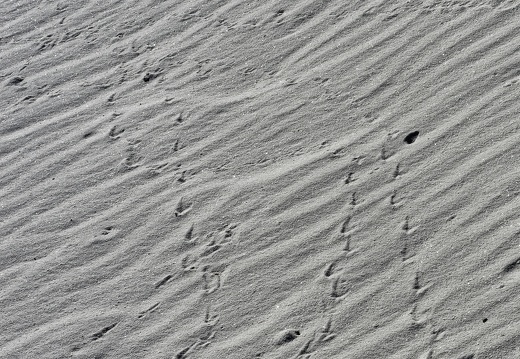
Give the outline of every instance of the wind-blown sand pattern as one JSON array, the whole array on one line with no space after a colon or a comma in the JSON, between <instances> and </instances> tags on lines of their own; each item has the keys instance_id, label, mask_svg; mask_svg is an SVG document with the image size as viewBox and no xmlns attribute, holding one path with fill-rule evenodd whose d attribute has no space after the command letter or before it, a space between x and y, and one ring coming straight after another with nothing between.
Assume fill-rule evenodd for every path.
<instances>
[{"instance_id":1,"label":"wind-blown sand pattern","mask_svg":"<svg viewBox=\"0 0 520 359\"><path fill-rule=\"evenodd\" d=\"M459 359L520 358L520 1L465 0L393 1L216 1L14 1L0 3L0 236L0 358L269 358L316 359L320 358Z\"/></svg>"}]
</instances>

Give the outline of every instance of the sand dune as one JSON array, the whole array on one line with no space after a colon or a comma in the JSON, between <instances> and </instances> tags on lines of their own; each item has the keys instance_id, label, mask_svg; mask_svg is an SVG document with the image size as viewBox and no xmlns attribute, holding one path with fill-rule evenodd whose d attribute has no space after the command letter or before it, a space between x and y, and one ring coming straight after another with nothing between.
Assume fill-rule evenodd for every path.
<instances>
[{"instance_id":1,"label":"sand dune","mask_svg":"<svg viewBox=\"0 0 520 359\"><path fill-rule=\"evenodd\" d=\"M333 1L85 1L67 2L19 0L0 3L0 219L0 358L295 358L389 358L448 359L520 358L520 120L520 2L516 0Z\"/></svg>"}]
</instances>

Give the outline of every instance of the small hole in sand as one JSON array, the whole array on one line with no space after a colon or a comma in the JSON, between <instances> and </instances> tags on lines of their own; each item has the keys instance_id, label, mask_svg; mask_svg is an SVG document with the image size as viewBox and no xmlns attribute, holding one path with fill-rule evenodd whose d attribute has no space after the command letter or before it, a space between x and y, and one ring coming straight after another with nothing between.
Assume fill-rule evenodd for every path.
<instances>
[{"instance_id":1,"label":"small hole in sand","mask_svg":"<svg viewBox=\"0 0 520 359\"><path fill-rule=\"evenodd\" d=\"M419 131L415 131L410 133L404 138L404 142L408 143L406 144L411 144L415 142L419 134Z\"/></svg>"}]
</instances>

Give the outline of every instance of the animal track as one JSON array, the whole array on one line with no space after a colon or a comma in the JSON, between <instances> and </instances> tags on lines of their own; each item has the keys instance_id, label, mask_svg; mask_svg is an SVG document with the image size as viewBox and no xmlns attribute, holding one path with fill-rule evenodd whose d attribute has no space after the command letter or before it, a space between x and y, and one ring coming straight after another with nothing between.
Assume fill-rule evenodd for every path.
<instances>
[{"instance_id":1,"label":"animal track","mask_svg":"<svg viewBox=\"0 0 520 359\"><path fill-rule=\"evenodd\" d=\"M194 226L192 223L191 225L187 231L186 232L184 236L185 241L191 242L194 238L193 236L194 230Z\"/></svg>"},{"instance_id":2,"label":"animal track","mask_svg":"<svg viewBox=\"0 0 520 359\"><path fill-rule=\"evenodd\" d=\"M349 172L345 178L344 181L345 184L349 184L357 180L353 178L354 173L353 172Z\"/></svg>"},{"instance_id":3,"label":"animal track","mask_svg":"<svg viewBox=\"0 0 520 359\"><path fill-rule=\"evenodd\" d=\"M110 234L114 228L112 226L109 226L105 227L101 233L101 234L105 236Z\"/></svg>"},{"instance_id":4,"label":"animal track","mask_svg":"<svg viewBox=\"0 0 520 359\"><path fill-rule=\"evenodd\" d=\"M14 76L16 77L11 78L7 83L8 86L17 85L24 81L24 78L19 76Z\"/></svg>"},{"instance_id":5,"label":"animal track","mask_svg":"<svg viewBox=\"0 0 520 359\"><path fill-rule=\"evenodd\" d=\"M357 196L356 192L353 192L351 196L351 200L350 203L352 206L356 206L358 203L359 202Z\"/></svg>"},{"instance_id":6,"label":"animal track","mask_svg":"<svg viewBox=\"0 0 520 359\"><path fill-rule=\"evenodd\" d=\"M214 243L216 242L211 242L208 246L200 255L201 257L205 257L209 256L215 252L221 249L222 247L221 245Z\"/></svg>"},{"instance_id":7,"label":"animal track","mask_svg":"<svg viewBox=\"0 0 520 359\"><path fill-rule=\"evenodd\" d=\"M396 199L395 201L396 195L396 191L394 191L392 195L390 197L390 203L391 205L395 205L396 203Z\"/></svg>"},{"instance_id":8,"label":"animal track","mask_svg":"<svg viewBox=\"0 0 520 359\"><path fill-rule=\"evenodd\" d=\"M423 295L431 286L431 284L423 285L421 285L420 281L420 277L418 272L416 272L414 279L413 289L416 290L416 295L419 296Z\"/></svg>"},{"instance_id":9,"label":"animal track","mask_svg":"<svg viewBox=\"0 0 520 359\"><path fill-rule=\"evenodd\" d=\"M409 313L411 317L413 326L418 327L423 327L426 325L428 318L426 314L430 311L429 310L421 311L418 310L418 303L414 303L412 309Z\"/></svg>"},{"instance_id":10,"label":"animal track","mask_svg":"<svg viewBox=\"0 0 520 359\"><path fill-rule=\"evenodd\" d=\"M221 276L223 272L224 272L228 265L226 263L222 263L218 265L207 265L202 268L203 275L202 275L204 283L204 291L208 294L210 294L217 290L221 287Z\"/></svg>"},{"instance_id":11,"label":"animal track","mask_svg":"<svg viewBox=\"0 0 520 359\"><path fill-rule=\"evenodd\" d=\"M304 345L300 349L297 354L297 358L310 358L312 352L316 350L316 349L320 344L334 339L336 335L331 330L332 325L332 321L329 317L324 327L317 333L315 332L310 340L306 341Z\"/></svg>"},{"instance_id":12,"label":"animal track","mask_svg":"<svg viewBox=\"0 0 520 359\"><path fill-rule=\"evenodd\" d=\"M366 158L366 156L362 155L361 156L357 156L352 159L353 162L356 162L357 165L359 165L363 164Z\"/></svg>"},{"instance_id":13,"label":"animal track","mask_svg":"<svg viewBox=\"0 0 520 359\"><path fill-rule=\"evenodd\" d=\"M381 151L380 157L383 161L389 158L388 154L387 154L385 146L383 144Z\"/></svg>"},{"instance_id":14,"label":"animal track","mask_svg":"<svg viewBox=\"0 0 520 359\"><path fill-rule=\"evenodd\" d=\"M407 260L409 258L408 255L408 239L406 236L404 239L404 244L402 249L400 253L401 253L403 262ZM413 231L410 229L409 222L409 218L410 217L406 216L401 228L405 233L407 235L411 233Z\"/></svg>"},{"instance_id":15,"label":"animal track","mask_svg":"<svg viewBox=\"0 0 520 359\"><path fill-rule=\"evenodd\" d=\"M221 231L221 237L219 243L221 244L225 244L231 242L233 235L234 237L235 231L235 230L238 226L238 224L230 224L227 226L222 230Z\"/></svg>"},{"instance_id":16,"label":"animal track","mask_svg":"<svg viewBox=\"0 0 520 359\"><path fill-rule=\"evenodd\" d=\"M313 349L312 347L314 340L314 338L313 338L309 340L302 346L297 355L297 357L309 358L311 353Z\"/></svg>"},{"instance_id":17,"label":"animal track","mask_svg":"<svg viewBox=\"0 0 520 359\"><path fill-rule=\"evenodd\" d=\"M214 292L220 288L221 284L220 273L215 273L208 271L204 271L203 275L204 285L204 291L208 294L210 294Z\"/></svg>"},{"instance_id":18,"label":"animal track","mask_svg":"<svg viewBox=\"0 0 520 359\"><path fill-rule=\"evenodd\" d=\"M405 218L405 221L403 222L402 229L407 232L408 232L410 228L409 225L409 218L407 215Z\"/></svg>"},{"instance_id":19,"label":"animal track","mask_svg":"<svg viewBox=\"0 0 520 359\"><path fill-rule=\"evenodd\" d=\"M186 178L185 176L187 171L183 171L177 180L177 182L182 183L186 182Z\"/></svg>"},{"instance_id":20,"label":"animal track","mask_svg":"<svg viewBox=\"0 0 520 359\"><path fill-rule=\"evenodd\" d=\"M158 175L164 171L167 167L170 164L166 162L166 163L157 164L157 165L148 166L147 169L149 174L153 176Z\"/></svg>"},{"instance_id":21,"label":"animal track","mask_svg":"<svg viewBox=\"0 0 520 359\"><path fill-rule=\"evenodd\" d=\"M143 81L145 82L149 82L154 79L158 77L162 72L162 70L160 69L156 69L156 70L151 72L147 72L143 77Z\"/></svg>"},{"instance_id":22,"label":"animal track","mask_svg":"<svg viewBox=\"0 0 520 359\"><path fill-rule=\"evenodd\" d=\"M322 141L320 144L319 148L321 149L326 147L329 146L329 140L324 140L326 141Z\"/></svg>"},{"instance_id":23,"label":"animal track","mask_svg":"<svg viewBox=\"0 0 520 359\"><path fill-rule=\"evenodd\" d=\"M347 252L351 250L350 245L351 247L351 237L354 231L354 228L353 228L349 230L351 219L349 215L346 220L342 223L340 231L340 235L344 238L345 242L345 246L344 246L343 250Z\"/></svg>"},{"instance_id":24,"label":"animal track","mask_svg":"<svg viewBox=\"0 0 520 359\"><path fill-rule=\"evenodd\" d=\"M400 169L400 164L398 163L395 168L392 175L394 179L396 179L400 176L401 172Z\"/></svg>"},{"instance_id":25,"label":"animal track","mask_svg":"<svg viewBox=\"0 0 520 359\"><path fill-rule=\"evenodd\" d=\"M431 314L431 307L420 309L421 305L420 298L426 291L431 285L422 286L420 282L420 277L419 272L415 272L412 288L415 290L415 297L413 301L412 309L409 313L411 317L412 321L412 327L418 329L422 328L427 325L428 325Z\"/></svg>"},{"instance_id":26,"label":"animal track","mask_svg":"<svg viewBox=\"0 0 520 359\"><path fill-rule=\"evenodd\" d=\"M403 262L407 260L408 247L406 243L405 244L402 249L400 253L402 257L402 260Z\"/></svg>"},{"instance_id":27,"label":"animal track","mask_svg":"<svg viewBox=\"0 0 520 359\"><path fill-rule=\"evenodd\" d=\"M238 226L236 225L230 225L229 227L225 229L225 232L224 237L227 238L231 237L233 234L233 229L234 229Z\"/></svg>"},{"instance_id":28,"label":"animal track","mask_svg":"<svg viewBox=\"0 0 520 359\"><path fill-rule=\"evenodd\" d=\"M140 166L140 161L141 159L138 153L139 146L141 142L140 140L128 140L128 146L126 150L127 155L125 159L121 162L119 170L122 171L128 171L136 168Z\"/></svg>"},{"instance_id":29,"label":"animal track","mask_svg":"<svg viewBox=\"0 0 520 359\"><path fill-rule=\"evenodd\" d=\"M333 279L332 285L331 294L330 294L332 298L341 298L345 296L349 290L344 286L345 282L346 281L342 279L338 277L338 278Z\"/></svg>"},{"instance_id":30,"label":"animal track","mask_svg":"<svg viewBox=\"0 0 520 359\"><path fill-rule=\"evenodd\" d=\"M335 262L331 262L333 263L329 264L324 272L325 277L329 277L332 276L335 271L336 264Z\"/></svg>"},{"instance_id":31,"label":"animal track","mask_svg":"<svg viewBox=\"0 0 520 359\"><path fill-rule=\"evenodd\" d=\"M58 41L54 34L49 34L44 37L38 42L37 46L38 51L42 51L46 49L50 49L54 47Z\"/></svg>"},{"instance_id":32,"label":"animal track","mask_svg":"<svg viewBox=\"0 0 520 359\"><path fill-rule=\"evenodd\" d=\"M289 329L287 329L278 334L278 338L276 342L277 345L282 345L293 341L298 338L301 334L299 330Z\"/></svg>"},{"instance_id":33,"label":"animal track","mask_svg":"<svg viewBox=\"0 0 520 359\"><path fill-rule=\"evenodd\" d=\"M217 314L211 314L210 308L209 305L206 309L204 321L207 325L212 326L216 325L217 324L219 319L219 315Z\"/></svg>"},{"instance_id":34,"label":"animal track","mask_svg":"<svg viewBox=\"0 0 520 359\"><path fill-rule=\"evenodd\" d=\"M332 319L329 318L327 322L320 333L317 340L320 342L326 342L331 340L335 338L336 335L333 333L331 329L332 325Z\"/></svg>"},{"instance_id":35,"label":"animal track","mask_svg":"<svg viewBox=\"0 0 520 359\"><path fill-rule=\"evenodd\" d=\"M115 227L110 225L105 227L101 230L99 234L95 235L93 240L90 244L101 244L111 240L115 238L118 232L115 228ZM71 223L73 222L71 219Z\"/></svg>"},{"instance_id":36,"label":"animal track","mask_svg":"<svg viewBox=\"0 0 520 359\"><path fill-rule=\"evenodd\" d=\"M32 95L28 95L24 97L18 102L21 103L32 103L36 101L37 97Z\"/></svg>"},{"instance_id":37,"label":"animal track","mask_svg":"<svg viewBox=\"0 0 520 359\"><path fill-rule=\"evenodd\" d=\"M331 154L329 158L336 159L340 158L344 156L344 151L345 153L346 148L343 147L335 149Z\"/></svg>"},{"instance_id":38,"label":"animal track","mask_svg":"<svg viewBox=\"0 0 520 359\"><path fill-rule=\"evenodd\" d=\"M211 331L208 332L199 336L197 343L195 344L195 348L203 348L211 344L211 341L210 340L214 338L217 332Z\"/></svg>"},{"instance_id":39,"label":"animal track","mask_svg":"<svg viewBox=\"0 0 520 359\"><path fill-rule=\"evenodd\" d=\"M182 113L177 114L174 118L174 121L178 124L180 124L184 122L185 120L185 118Z\"/></svg>"},{"instance_id":40,"label":"animal track","mask_svg":"<svg viewBox=\"0 0 520 359\"><path fill-rule=\"evenodd\" d=\"M351 218L349 215L347 218L342 224L340 231L341 234L345 234L347 231L347 227L348 229L351 219Z\"/></svg>"},{"instance_id":41,"label":"animal track","mask_svg":"<svg viewBox=\"0 0 520 359\"><path fill-rule=\"evenodd\" d=\"M226 31L230 31L230 30L234 29L237 24L238 23L230 23L226 20L228 19L216 19L215 22L215 27L220 28L225 28Z\"/></svg>"},{"instance_id":42,"label":"animal track","mask_svg":"<svg viewBox=\"0 0 520 359\"><path fill-rule=\"evenodd\" d=\"M195 17L200 17L200 9L195 8L195 9L189 11L182 15L182 16L180 19L181 22L190 20Z\"/></svg>"},{"instance_id":43,"label":"animal track","mask_svg":"<svg viewBox=\"0 0 520 359\"><path fill-rule=\"evenodd\" d=\"M198 260L195 258L191 258L193 257L189 254L186 254L181 261L181 266L183 270L183 271L187 272L188 271L193 271L197 269L198 267Z\"/></svg>"},{"instance_id":44,"label":"animal track","mask_svg":"<svg viewBox=\"0 0 520 359\"><path fill-rule=\"evenodd\" d=\"M185 202L183 198L181 197L177 205L174 213L175 217L181 217L187 214L191 209L191 204Z\"/></svg>"},{"instance_id":45,"label":"animal track","mask_svg":"<svg viewBox=\"0 0 520 359\"><path fill-rule=\"evenodd\" d=\"M414 282L413 289L418 290L421 288L420 285L419 281L419 277L418 273L416 273L414 278Z\"/></svg>"},{"instance_id":46,"label":"animal track","mask_svg":"<svg viewBox=\"0 0 520 359\"><path fill-rule=\"evenodd\" d=\"M399 208L402 204L402 201L397 199L397 192L395 189L390 197L389 201L391 206L395 209Z\"/></svg>"},{"instance_id":47,"label":"animal track","mask_svg":"<svg viewBox=\"0 0 520 359\"><path fill-rule=\"evenodd\" d=\"M85 139L91 137L93 135L94 135L95 132L93 131L89 131L85 133L84 133L82 137Z\"/></svg>"},{"instance_id":48,"label":"animal track","mask_svg":"<svg viewBox=\"0 0 520 359\"><path fill-rule=\"evenodd\" d=\"M410 227L410 220L409 216L406 216L404 221L403 222L402 227L401 227L404 232L406 232L406 234L411 234L416 231L416 229L419 227Z\"/></svg>"},{"instance_id":49,"label":"animal track","mask_svg":"<svg viewBox=\"0 0 520 359\"><path fill-rule=\"evenodd\" d=\"M179 141L180 140L176 139L172 147L172 151L175 152L179 151L180 147L179 146Z\"/></svg>"},{"instance_id":50,"label":"animal track","mask_svg":"<svg viewBox=\"0 0 520 359\"><path fill-rule=\"evenodd\" d=\"M346 235L345 241L345 245L343 249L344 251L349 252L351 251L351 235Z\"/></svg>"}]
</instances>

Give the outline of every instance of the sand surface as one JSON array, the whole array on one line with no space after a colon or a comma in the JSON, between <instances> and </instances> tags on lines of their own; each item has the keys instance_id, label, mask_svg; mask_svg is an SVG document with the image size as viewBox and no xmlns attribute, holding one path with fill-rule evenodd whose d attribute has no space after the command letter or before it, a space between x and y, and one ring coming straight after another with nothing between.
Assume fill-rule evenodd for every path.
<instances>
[{"instance_id":1,"label":"sand surface","mask_svg":"<svg viewBox=\"0 0 520 359\"><path fill-rule=\"evenodd\" d=\"M266 359L377 358L457 359L520 358L520 0L326 1L213 0L187 1L50 1L4 0L0 6L0 358L86 358Z\"/></svg>"}]
</instances>

